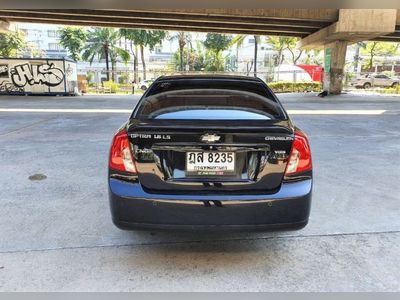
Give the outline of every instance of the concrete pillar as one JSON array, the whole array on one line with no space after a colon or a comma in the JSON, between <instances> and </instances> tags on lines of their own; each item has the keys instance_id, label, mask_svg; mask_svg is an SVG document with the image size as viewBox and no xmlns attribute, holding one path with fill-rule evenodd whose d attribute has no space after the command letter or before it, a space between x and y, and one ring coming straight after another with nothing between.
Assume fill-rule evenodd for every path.
<instances>
[{"instance_id":1,"label":"concrete pillar","mask_svg":"<svg viewBox=\"0 0 400 300\"><path fill-rule=\"evenodd\" d=\"M324 91L333 94L337 94L341 92L342 88L343 72L345 61L347 43L353 43L371 39L395 32L396 28L397 14L397 9L340 9L339 14L338 21L305 37L299 42L299 46L303 49L312 49L325 48L325 57L330 56L330 61L329 66L325 66L326 73L324 79Z\"/></svg>"},{"instance_id":2,"label":"concrete pillar","mask_svg":"<svg viewBox=\"0 0 400 300\"><path fill-rule=\"evenodd\" d=\"M340 94L342 90L343 86L343 81L345 61L348 42L346 41L336 41L325 45L324 49L325 59L324 67L325 71L324 72L323 89L330 94Z\"/></svg>"}]
</instances>

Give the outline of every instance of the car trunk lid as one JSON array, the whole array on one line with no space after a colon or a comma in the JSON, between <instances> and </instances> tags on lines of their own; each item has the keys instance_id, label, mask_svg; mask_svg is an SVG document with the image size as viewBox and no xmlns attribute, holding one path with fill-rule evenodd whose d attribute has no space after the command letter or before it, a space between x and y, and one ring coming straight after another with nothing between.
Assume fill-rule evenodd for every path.
<instances>
[{"instance_id":1,"label":"car trunk lid","mask_svg":"<svg viewBox=\"0 0 400 300\"><path fill-rule=\"evenodd\" d=\"M280 187L293 140L293 129L290 121L285 120L251 121L243 121L239 127L235 121L219 121L199 122L195 125L191 122L164 120L150 120L145 122L135 121L129 125L128 133L136 162L140 184L149 192L194 193L262 193L274 192ZM230 155L234 164L228 162ZM212 163L207 161L210 154ZM193 159L201 161L193 164Z\"/></svg>"}]
</instances>

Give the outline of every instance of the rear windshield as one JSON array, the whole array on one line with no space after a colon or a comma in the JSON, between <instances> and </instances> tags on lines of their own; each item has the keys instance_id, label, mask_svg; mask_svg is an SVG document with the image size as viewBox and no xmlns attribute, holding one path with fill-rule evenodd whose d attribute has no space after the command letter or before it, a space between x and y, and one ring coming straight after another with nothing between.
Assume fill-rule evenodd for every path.
<instances>
[{"instance_id":1,"label":"rear windshield","mask_svg":"<svg viewBox=\"0 0 400 300\"><path fill-rule=\"evenodd\" d=\"M235 80L224 81L214 80L179 80L172 82L160 82L152 86L141 101L135 115L143 119L197 120L260 120L283 119L284 115L283 111L279 103L275 99L270 91L260 83L254 82L246 82Z\"/></svg>"}]
</instances>

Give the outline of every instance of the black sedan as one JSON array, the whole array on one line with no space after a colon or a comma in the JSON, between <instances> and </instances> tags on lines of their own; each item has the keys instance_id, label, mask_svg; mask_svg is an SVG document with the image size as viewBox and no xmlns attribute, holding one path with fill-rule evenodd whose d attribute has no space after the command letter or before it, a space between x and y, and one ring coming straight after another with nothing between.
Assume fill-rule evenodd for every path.
<instances>
[{"instance_id":1,"label":"black sedan","mask_svg":"<svg viewBox=\"0 0 400 300\"><path fill-rule=\"evenodd\" d=\"M306 135L293 124L278 99L264 82L256 78L233 76L200 76L171 76L158 78L144 94L129 119L118 131L113 138L109 160L109 196L113 222L121 229L152 228L218 229L222 228L299 229L307 224L310 211L312 187L312 164L310 147Z\"/></svg>"}]
</instances>

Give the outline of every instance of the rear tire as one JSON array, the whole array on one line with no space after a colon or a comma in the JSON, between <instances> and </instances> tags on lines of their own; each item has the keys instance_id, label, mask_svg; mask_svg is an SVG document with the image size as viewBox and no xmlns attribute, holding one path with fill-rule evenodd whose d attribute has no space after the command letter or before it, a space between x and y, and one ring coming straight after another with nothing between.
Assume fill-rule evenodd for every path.
<instances>
[{"instance_id":1,"label":"rear tire","mask_svg":"<svg viewBox=\"0 0 400 300\"><path fill-rule=\"evenodd\" d=\"M141 88L141 90L146 91L147 89L148 88L144 85L142 85Z\"/></svg>"},{"instance_id":2,"label":"rear tire","mask_svg":"<svg viewBox=\"0 0 400 300\"><path fill-rule=\"evenodd\" d=\"M394 82L391 86L392 88L396 88L399 84L398 82Z\"/></svg>"},{"instance_id":3,"label":"rear tire","mask_svg":"<svg viewBox=\"0 0 400 300\"><path fill-rule=\"evenodd\" d=\"M364 83L363 87L364 89L368 89L371 88L371 84L369 83Z\"/></svg>"}]
</instances>

